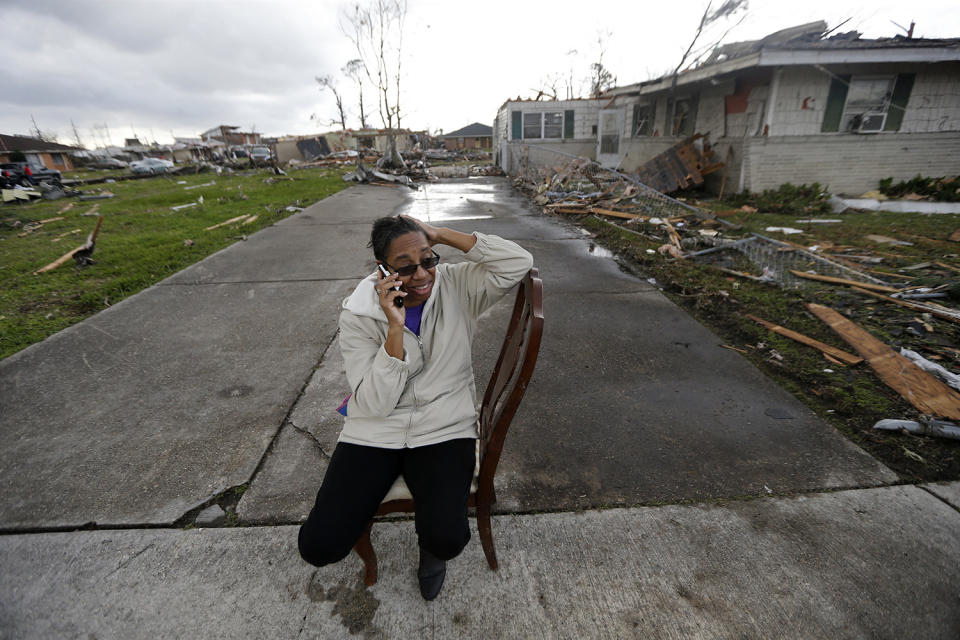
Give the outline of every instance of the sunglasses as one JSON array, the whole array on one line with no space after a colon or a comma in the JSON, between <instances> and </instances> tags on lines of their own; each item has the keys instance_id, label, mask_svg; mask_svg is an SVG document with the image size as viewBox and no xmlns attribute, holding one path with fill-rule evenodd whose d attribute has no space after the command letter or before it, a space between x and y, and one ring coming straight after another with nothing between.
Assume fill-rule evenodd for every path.
<instances>
[{"instance_id":1,"label":"sunglasses","mask_svg":"<svg viewBox=\"0 0 960 640\"><path fill-rule=\"evenodd\" d=\"M390 269L390 271L395 272L400 276L404 277L414 275L420 266L425 270L433 268L440 262L440 256L436 252L431 250L433 256L428 258L417 264L406 265L401 267L394 267L384 262L383 264Z\"/></svg>"}]
</instances>

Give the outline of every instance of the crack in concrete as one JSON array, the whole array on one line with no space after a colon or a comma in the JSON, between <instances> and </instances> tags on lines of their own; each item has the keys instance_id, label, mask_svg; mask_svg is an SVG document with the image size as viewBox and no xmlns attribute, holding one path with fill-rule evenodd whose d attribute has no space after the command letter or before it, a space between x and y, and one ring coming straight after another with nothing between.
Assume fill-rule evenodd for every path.
<instances>
[{"instance_id":1,"label":"crack in concrete","mask_svg":"<svg viewBox=\"0 0 960 640\"><path fill-rule=\"evenodd\" d=\"M960 512L960 508L927 487L917 484L916 487L928 493L938 500L942 502L955 511Z\"/></svg>"},{"instance_id":2,"label":"crack in concrete","mask_svg":"<svg viewBox=\"0 0 960 640\"><path fill-rule=\"evenodd\" d=\"M245 484L249 488L253 483L265 464L275 447L283 427L288 424L299 430L291 421L291 415L297 405L303 396L313 377L326 357L330 349L336 341L337 337L335 332L330 341L317 362L306 377L294 401L292 402L279 426L273 435L269 444L266 448L257 465Z\"/></svg>"},{"instance_id":3,"label":"crack in concrete","mask_svg":"<svg viewBox=\"0 0 960 640\"><path fill-rule=\"evenodd\" d=\"M298 426L290 420L287 424L310 439L314 443L321 454L325 459L329 459L330 455L324 449L320 442L312 432Z\"/></svg>"},{"instance_id":4,"label":"crack in concrete","mask_svg":"<svg viewBox=\"0 0 960 640\"><path fill-rule=\"evenodd\" d=\"M107 574L100 579L105 579L109 577L115 573L129 564L138 557L144 553L156 544L152 542L144 548L129 558L123 561L115 568Z\"/></svg>"}]
</instances>

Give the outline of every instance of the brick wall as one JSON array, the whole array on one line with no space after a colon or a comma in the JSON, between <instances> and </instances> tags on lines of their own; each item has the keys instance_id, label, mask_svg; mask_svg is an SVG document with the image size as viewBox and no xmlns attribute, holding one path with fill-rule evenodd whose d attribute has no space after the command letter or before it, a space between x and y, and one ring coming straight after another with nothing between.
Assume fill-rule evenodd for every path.
<instances>
[{"instance_id":1,"label":"brick wall","mask_svg":"<svg viewBox=\"0 0 960 640\"><path fill-rule=\"evenodd\" d=\"M897 181L908 179L920 174L926 176L960 175L960 132L936 133L882 133L870 135L854 135L850 134L752 138L745 140L743 153L744 187L752 191L775 188L786 182L797 184L819 182L836 194L855 195L877 188L879 179L892 176Z\"/></svg>"}]
</instances>

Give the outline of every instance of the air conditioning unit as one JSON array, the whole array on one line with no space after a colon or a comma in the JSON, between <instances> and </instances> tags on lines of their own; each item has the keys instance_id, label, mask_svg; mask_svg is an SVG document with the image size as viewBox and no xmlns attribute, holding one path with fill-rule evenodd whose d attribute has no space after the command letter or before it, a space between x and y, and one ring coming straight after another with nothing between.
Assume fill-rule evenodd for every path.
<instances>
[{"instance_id":1,"label":"air conditioning unit","mask_svg":"<svg viewBox=\"0 0 960 640\"><path fill-rule=\"evenodd\" d=\"M869 133L882 132L886 117L886 112L866 112L855 117L851 124L853 129L858 133Z\"/></svg>"}]
</instances>

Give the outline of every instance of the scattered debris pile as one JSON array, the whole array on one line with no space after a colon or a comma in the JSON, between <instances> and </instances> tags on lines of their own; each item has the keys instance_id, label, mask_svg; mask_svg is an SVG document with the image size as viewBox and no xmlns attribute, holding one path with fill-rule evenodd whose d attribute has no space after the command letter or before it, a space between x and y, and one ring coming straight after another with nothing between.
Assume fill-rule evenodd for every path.
<instances>
[{"instance_id":1,"label":"scattered debris pile","mask_svg":"<svg viewBox=\"0 0 960 640\"><path fill-rule=\"evenodd\" d=\"M407 175L400 173L396 174L367 169L363 164L358 162L356 170L343 175L343 180L347 182L356 182L364 184L381 184L385 183L405 185L415 190L418 189L417 184Z\"/></svg>"},{"instance_id":2,"label":"scattered debris pile","mask_svg":"<svg viewBox=\"0 0 960 640\"><path fill-rule=\"evenodd\" d=\"M644 184L635 177L613 170L600 167L597 163L583 158L571 158L563 164L550 168L538 167L530 168L529 163L520 162L521 169L514 181L514 185L532 196L535 203L551 213L575 215L592 215L623 220L616 226L649 239L662 241L659 252L673 258L683 257L684 253L707 245L713 247L724 233L738 229L736 225L717 217L711 213L670 197Z\"/></svg>"}]
</instances>

